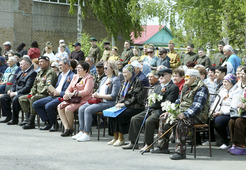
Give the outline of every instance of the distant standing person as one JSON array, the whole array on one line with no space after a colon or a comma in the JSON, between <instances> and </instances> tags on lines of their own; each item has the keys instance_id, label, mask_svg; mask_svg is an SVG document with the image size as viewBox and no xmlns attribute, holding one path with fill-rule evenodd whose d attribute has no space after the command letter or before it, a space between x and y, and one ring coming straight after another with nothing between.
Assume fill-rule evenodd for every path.
<instances>
[{"instance_id":1,"label":"distant standing person","mask_svg":"<svg viewBox=\"0 0 246 170\"><path fill-rule=\"evenodd\" d=\"M91 47L89 52L89 56L93 57L95 62L96 62L100 61L101 55L101 51L99 47L97 45L97 39L93 37L89 40L91 40Z\"/></svg>"},{"instance_id":2,"label":"distant standing person","mask_svg":"<svg viewBox=\"0 0 246 170\"><path fill-rule=\"evenodd\" d=\"M21 56L22 57L25 55L27 55L26 44L24 43L22 43L18 45L17 50L17 51Z\"/></svg>"},{"instance_id":3,"label":"distant standing person","mask_svg":"<svg viewBox=\"0 0 246 170\"><path fill-rule=\"evenodd\" d=\"M61 47L61 45L65 45L65 51L68 55L70 58L71 54L70 50L68 46L66 46L65 42L62 38L60 41L59 39L59 45L57 53L58 52L59 54Z\"/></svg>"},{"instance_id":4,"label":"distant standing person","mask_svg":"<svg viewBox=\"0 0 246 170\"><path fill-rule=\"evenodd\" d=\"M124 50L121 55L121 59L123 60L123 66L127 65L133 55L134 55L132 50L130 46L130 42L127 40L126 42L125 40L124 46Z\"/></svg>"},{"instance_id":5,"label":"distant standing person","mask_svg":"<svg viewBox=\"0 0 246 170\"><path fill-rule=\"evenodd\" d=\"M81 44L78 42L77 42L73 45L75 50L71 53L71 57L69 58L74 59L76 59L78 61L84 61L85 57L84 59L84 53L85 52L81 51Z\"/></svg>"},{"instance_id":6,"label":"distant standing person","mask_svg":"<svg viewBox=\"0 0 246 170\"><path fill-rule=\"evenodd\" d=\"M31 45L31 47L28 52L28 57L29 55L30 59L39 58L41 53L40 54L40 50L37 42L35 41L33 41Z\"/></svg>"},{"instance_id":7,"label":"distant standing person","mask_svg":"<svg viewBox=\"0 0 246 170\"><path fill-rule=\"evenodd\" d=\"M176 52L174 48L175 46L174 42L171 40L170 40L168 44L169 52L167 55L170 59L170 68L173 69L177 68L180 64L180 55Z\"/></svg>"},{"instance_id":8,"label":"distant standing person","mask_svg":"<svg viewBox=\"0 0 246 170\"><path fill-rule=\"evenodd\" d=\"M182 60L182 65L186 65L189 61L193 61L196 62L198 58L198 55L197 54L193 52L194 46L194 44L191 44L187 46L187 52L185 56L184 57L183 62Z\"/></svg>"},{"instance_id":9,"label":"distant standing person","mask_svg":"<svg viewBox=\"0 0 246 170\"><path fill-rule=\"evenodd\" d=\"M210 67L211 65L210 58L205 55L205 51L204 48L200 48L198 52L199 58L197 60L197 65L203 65L206 69Z\"/></svg>"},{"instance_id":10,"label":"distant standing person","mask_svg":"<svg viewBox=\"0 0 246 170\"><path fill-rule=\"evenodd\" d=\"M222 41L221 40L218 44L218 47L219 53L216 53L214 59L214 61L213 66L215 64L216 67L218 67L222 65L226 60L226 56L224 55L223 48L225 45L226 44Z\"/></svg>"},{"instance_id":11,"label":"distant standing person","mask_svg":"<svg viewBox=\"0 0 246 170\"><path fill-rule=\"evenodd\" d=\"M101 61L106 62L104 61L108 61L110 56L111 56L111 53L110 42L107 41L103 43L104 45L104 49L105 49L103 53L103 55Z\"/></svg>"},{"instance_id":12,"label":"distant standing person","mask_svg":"<svg viewBox=\"0 0 246 170\"><path fill-rule=\"evenodd\" d=\"M227 67L227 74L229 73L236 74L236 71L237 67L241 65L241 60L235 53L234 55L233 49L230 45L226 45L225 47L224 45L223 51L225 55L228 59L226 63Z\"/></svg>"}]
</instances>

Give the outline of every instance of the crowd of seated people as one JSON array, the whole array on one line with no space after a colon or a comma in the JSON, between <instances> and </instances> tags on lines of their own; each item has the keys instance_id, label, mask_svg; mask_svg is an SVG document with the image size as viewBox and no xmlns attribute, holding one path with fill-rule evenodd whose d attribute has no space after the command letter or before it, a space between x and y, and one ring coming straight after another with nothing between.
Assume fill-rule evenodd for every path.
<instances>
[{"instance_id":1,"label":"crowd of seated people","mask_svg":"<svg viewBox=\"0 0 246 170\"><path fill-rule=\"evenodd\" d=\"M155 153L170 154L169 143L170 132L158 141L157 148L150 147L154 140L154 133L158 128L158 137L173 125L167 121L170 113L162 107L162 103L168 101L179 105L176 128L172 131L175 135L175 153L169 157L173 160L186 159L186 139L193 125L211 122L210 126L213 145L220 144L219 149L227 150L233 155L245 155L246 117L246 67L239 64L240 58L235 55L231 46L225 44L223 49L226 58L221 65L211 65L209 61L204 66L202 61L197 64L197 60L202 60L205 52L199 57L193 52L194 44L188 45L188 53L183 58L185 65L180 66L180 56L174 49L174 41L169 41L169 53L165 48L161 48L157 57L154 45L145 46L144 55L140 56L138 49L132 50L128 41L125 42L125 48L121 56L116 57L117 47L113 47L112 57L110 57L110 48L107 46L104 59L95 63L95 59L91 56L85 57L81 49L81 44L78 42L73 45L75 49L71 54L64 40L60 40L57 55L53 54L51 42L47 44L43 55L40 54L38 43L34 41L27 55L13 54L10 51L0 58L0 70L2 74L0 86L2 115L7 117L0 122L9 125L20 125L24 129L34 129L37 114L45 124L39 130L52 132L57 131L59 127L57 117L61 120L64 130L61 134L62 138L71 136L75 140L79 142L91 141L90 132L96 113L112 108L124 109L117 117L108 117L108 134L114 137L107 145L120 146L124 149L139 149L138 134L144 122L144 145L139 151ZM74 135L74 115L78 113L79 129ZM151 103L148 98L152 94L156 94L158 99ZM22 109L24 113L24 121L19 122L19 113ZM128 134L129 144L125 144L124 134ZM222 141L215 140L215 132ZM203 145L208 145L208 141L204 141ZM108 41L105 45L111 44Z\"/></svg>"}]
</instances>

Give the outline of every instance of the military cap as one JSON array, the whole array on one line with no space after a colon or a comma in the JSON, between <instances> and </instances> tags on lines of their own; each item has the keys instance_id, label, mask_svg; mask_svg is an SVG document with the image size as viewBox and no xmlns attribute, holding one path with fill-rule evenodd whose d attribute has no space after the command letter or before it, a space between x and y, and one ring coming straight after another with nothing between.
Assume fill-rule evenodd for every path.
<instances>
[{"instance_id":1,"label":"military cap","mask_svg":"<svg viewBox=\"0 0 246 170\"><path fill-rule=\"evenodd\" d=\"M118 48L115 46L114 46L111 48L115 50L118 51Z\"/></svg>"},{"instance_id":2,"label":"military cap","mask_svg":"<svg viewBox=\"0 0 246 170\"><path fill-rule=\"evenodd\" d=\"M41 56L37 59L39 60L43 59L47 61L51 61L50 60L48 56Z\"/></svg>"},{"instance_id":3,"label":"military cap","mask_svg":"<svg viewBox=\"0 0 246 170\"><path fill-rule=\"evenodd\" d=\"M173 40L170 40L168 44L173 44L174 46L174 44Z\"/></svg>"},{"instance_id":4,"label":"military cap","mask_svg":"<svg viewBox=\"0 0 246 170\"><path fill-rule=\"evenodd\" d=\"M97 39L93 37L89 39L91 40L89 41L97 41Z\"/></svg>"},{"instance_id":5,"label":"military cap","mask_svg":"<svg viewBox=\"0 0 246 170\"><path fill-rule=\"evenodd\" d=\"M102 44L106 45L110 45L110 42L108 41L106 41Z\"/></svg>"},{"instance_id":6,"label":"military cap","mask_svg":"<svg viewBox=\"0 0 246 170\"><path fill-rule=\"evenodd\" d=\"M159 70L158 74L157 72L158 76L165 74L163 73L167 73L172 74L172 69L168 68L164 68L164 69Z\"/></svg>"}]
</instances>

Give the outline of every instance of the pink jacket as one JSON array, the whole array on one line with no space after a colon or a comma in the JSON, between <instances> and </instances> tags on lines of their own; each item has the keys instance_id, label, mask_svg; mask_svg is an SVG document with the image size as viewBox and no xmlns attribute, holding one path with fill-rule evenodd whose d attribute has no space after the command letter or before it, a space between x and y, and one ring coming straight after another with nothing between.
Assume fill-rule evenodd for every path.
<instances>
[{"instance_id":1,"label":"pink jacket","mask_svg":"<svg viewBox=\"0 0 246 170\"><path fill-rule=\"evenodd\" d=\"M93 92L94 86L94 82L93 78L90 74L86 73L82 80L78 83L77 82L79 78L79 76L78 74L74 75L72 80L70 84L67 89L66 88L65 94L67 93L71 93L78 89L79 93L79 96L81 96L81 104L86 103L91 97Z\"/></svg>"}]
</instances>

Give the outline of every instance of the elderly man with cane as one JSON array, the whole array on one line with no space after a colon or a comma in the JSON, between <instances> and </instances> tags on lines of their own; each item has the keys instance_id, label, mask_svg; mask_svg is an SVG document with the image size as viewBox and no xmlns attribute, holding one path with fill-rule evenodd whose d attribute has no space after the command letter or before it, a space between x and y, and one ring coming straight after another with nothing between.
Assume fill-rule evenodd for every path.
<instances>
[{"instance_id":1,"label":"elderly man with cane","mask_svg":"<svg viewBox=\"0 0 246 170\"><path fill-rule=\"evenodd\" d=\"M154 132L157 127L158 127L159 117L160 116L162 112L161 103L168 100L174 103L177 98L178 98L179 92L178 86L174 84L171 79L172 75L172 70L168 68L164 68L166 69L163 69L158 72L159 80L161 84L157 86L154 92L155 93L162 96L162 100L154 103L151 105L147 111L144 111L132 117L129 130L129 138L130 142L127 146L122 146L123 149L134 149L138 148L138 144L134 145L135 141L138 142L139 133L138 133L145 122L145 129L144 140L145 146L140 150L142 151L146 149L153 141ZM147 119L145 117L149 116Z\"/></svg>"},{"instance_id":2,"label":"elderly man with cane","mask_svg":"<svg viewBox=\"0 0 246 170\"><path fill-rule=\"evenodd\" d=\"M209 106L209 95L207 87L204 84L202 80L200 80L198 70L192 69L188 69L185 75L185 84L181 92L180 97L176 102L176 104L180 104L179 109L179 114L177 117L176 134L175 140L176 142L175 153L169 157L173 160L186 159L186 138L193 125L196 124L206 123L208 118ZM158 145L156 149L151 150L151 153L160 153L169 154L170 152L168 149L169 137L172 132L168 132L167 134L158 141ZM166 112L160 115L159 131L158 135L160 136L172 126L166 123L165 123L168 113Z\"/></svg>"}]
</instances>

